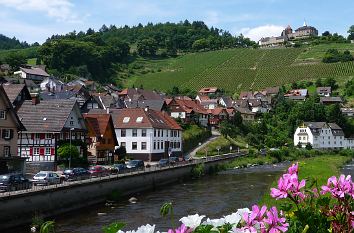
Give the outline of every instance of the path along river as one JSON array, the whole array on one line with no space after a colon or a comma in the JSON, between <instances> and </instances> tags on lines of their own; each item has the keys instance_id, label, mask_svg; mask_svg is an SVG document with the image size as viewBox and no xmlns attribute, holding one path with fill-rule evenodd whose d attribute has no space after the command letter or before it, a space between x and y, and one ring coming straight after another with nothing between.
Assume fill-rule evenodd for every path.
<instances>
[{"instance_id":1,"label":"path along river","mask_svg":"<svg viewBox=\"0 0 354 233\"><path fill-rule=\"evenodd\" d=\"M137 227L147 223L156 224L156 229L165 232L170 224L169 220L162 218L159 213L161 205L165 202L172 201L174 206L175 220L187 215L196 213L203 214L211 218L217 218L232 213L238 208L249 207L253 204L258 202L264 193L269 191L269 186L274 179L286 169L289 164L277 164L279 165L261 166L244 169L230 170L214 176L207 176L200 179L187 181L167 186L161 187L154 191L144 193L135 195L138 200L135 204L129 203L128 198L126 198L114 206L97 205L59 217L55 219L58 233L102 233L102 227L116 221L127 223L125 229L136 229ZM343 168L343 173L354 175L354 162Z\"/></svg>"}]
</instances>

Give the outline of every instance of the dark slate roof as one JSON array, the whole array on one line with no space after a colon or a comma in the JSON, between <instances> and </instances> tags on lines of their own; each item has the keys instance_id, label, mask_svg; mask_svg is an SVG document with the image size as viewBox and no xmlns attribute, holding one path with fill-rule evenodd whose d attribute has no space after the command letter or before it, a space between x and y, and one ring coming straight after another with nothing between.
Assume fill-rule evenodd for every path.
<instances>
[{"instance_id":1,"label":"dark slate roof","mask_svg":"<svg viewBox=\"0 0 354 233\"><path fill-rule=\"evenodd\" d=\"M47 77L50 75L47 72L40 68L34 67L28 68L20 67L20 71L21 70L26 73L28 74Z\"/></svg>"},{"instance_id":2,"label":"dark slate roof","mask_svg":"<svg viewBox=\"0 0 354 233\"><path fill-rule=\"evenodd\" d=\"M164 103L164 99L160 99L162 100L148 100L130 101L126 100L125 103L126 107L129 108L134 108L138 107L143 108L148 107L157 111L161 111L162 107Z\"/></svg>"},{"instance_id":3,"label":"dark slate roof","mask_svg":"<svg viewBox=\"0 0 354 233\"><path fill-rule=\"evenodd\" d=\"M25 101L19 110L18 115L22 123L26 128L30 132L60 132L63 128L70 114L76 103L76 100L63 100L41 101L38 105L33 105L31 100Z\"/></svg>"},{"instance_id":4,"label":"dark slate roof","mask_svg":"<svg viewBox=\"0 0 354 233\"><path fill-rule=\"evenodd\" d=\"M231 97L227 96L224 96L219 99L223 99L224 103L225 101L226 107L232 107L233 103L233 101Z\"/></svg>"},{"instance_id":5,"label":"dark slate roof","mask_svg":"<svg viewBox=\"0 0 354 233\"><path fill-rule=\"evenodd\" d=\"M319 135L321 130L326 124L326 122L304 122L304 126L305 124L311 131L313 135L317 136Z\"/></svg>"},{"instance_id":6,"label":"dark slate roof","mask_svg":"<svg viewBox=\"0 0 354 233\"><path fill-rule=\"evenodd\" d=\"M11 103L14 103L15 100L23 89L24 87L25 89L25 84L4 84L3 86L6 93Z\"/></svg>"},{"instance_id":7,"label":"dark slate roof","mask_svg":"<svg viewBox=\"0 0 354 233\"><path fill-rule=\"evenodd\" d=\"M330 95L331 91L331 87L317 87L316 91L317 89L317 93L329 93Z\"/></svg>"},{"instance_id":8,"label":"dark slate roof","mask_svg":"<svg viewBox=\"0 0 354 233\"><path fill-rule=\"evenodd\" d=\"M333 103L341 103L343 102L341 98L342 97L320 97L320 102L322 103L326 102Z\"/></svg>"}]
</instances>

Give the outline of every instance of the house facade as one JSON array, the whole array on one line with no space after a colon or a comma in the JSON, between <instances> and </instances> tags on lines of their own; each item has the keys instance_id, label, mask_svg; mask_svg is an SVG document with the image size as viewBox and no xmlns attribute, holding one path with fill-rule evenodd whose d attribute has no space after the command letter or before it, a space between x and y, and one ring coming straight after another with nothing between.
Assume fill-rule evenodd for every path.
<instances>
[{"instance_id":1,"label":"house facade","mask_svg":"<svg viewBox=\"0 0 354 233\"><path fill-rule=\"evenodd\" d=\"M59 80L53 77L46 77L40 84L40 88L42 91L53 92L59 92L64 90L65 84Z\"/></svg>"},{"instance_id":2,"label":"house facade","mask_svg":"<svg viewBox=\"0 0 354 233\"><path fill-rule=\"evenodd\" d=\"M44 80L46 78L50 76L46 71L38 67L33 67L27 66L29 67L20 67L20 70L15 72L14 71L14 75L17 75L22 78L32 80L36 82L40 82Z\"/></svg>"},{"instance_id":3,"label":"house facade","mask_svg":"<svg viewBox=\"0 0 354 233\"><path fill-rule=\"evenodd\" d=\"M88 160L90 164L104 164L106 165L114 163L117 158L115 158L114 153L115 149L118 144L114 126L111 115L109 114L83 114L87 128L87 136L89 139L87 151L88 151Z\"/></svg>"},{"instance_id":4,"label":"house facade","mask_svg":"<svg viewBox=\"0 0 354 233\"><path fill-rule=\"evenodd\" d=\"M141 159L147 161L157 161L163 158L167 158L170 156L179 156L182 152L182 128L177 124L175 120L168 116L167 113L163 113L147 108L137 108L135 109L126 109L116 110L112 112L113 120L117 139L119 146L125 147L127 155L135 159Z\"/></svg>"},{"instance_id":5,"label":"house facade","mask_svg":"<svg viewBox=\"0 0 354 233\"><path fill-rule=\"evenodd\" d=\"M70 142L74 145L80 144L78 147L81 157L86 149L83 145L86 141L86 127L77 102L73 100L63 100L41 101L37 99L33 99L30 101L25 101L19 110L18 115L26 129L27 130L19 132L18 145L18 155L26 159L27 162L47 162L50 168L55 169L56 162L58 161L57 151L61 144Z\"/></svg>"},{"instance_id":6,"label":"house facade","mask_svg":"<svg viewBox=\"0 0 354 233\"><path fill-rule=\"evenodd\" d=\"M18 131L25 130L19 119L2 85L0 85L0 174L4 174L10 172L23 172L24 170L25 164L24 160L17 156L17 147Z\"/></svg>"},{"instance_id":7,"label":"house facade","mask_svg":"<svg viewBox=\"0 0 354 233\"><path fill-rule=\"evenodd\" d=\"M311 144L312 148L319 149L340 149L345 148L354 149L354 139L349 138L345 138L344 132L338 125L334 123L318 122L306 122L297 128L294 134L294 145L296 146L298 145L304 148L308 143Z\"/></svg>"},{"instance_id":8,"label":"house facade","mask_svg":"<svg viewBox=\"0 0 354 233\"><path fill-rule=\"evenodd\" d=\"M173 98L173 99L168 101L168 104L166 101L166 105L164 110L169 113L169 114L172 118L179 119L186 123L194 123L199 124L202 126L207 127L208 125L208 113L206 109L197 102L199 101L194 100L182 99Z\"/></svg>"}]
</instances>

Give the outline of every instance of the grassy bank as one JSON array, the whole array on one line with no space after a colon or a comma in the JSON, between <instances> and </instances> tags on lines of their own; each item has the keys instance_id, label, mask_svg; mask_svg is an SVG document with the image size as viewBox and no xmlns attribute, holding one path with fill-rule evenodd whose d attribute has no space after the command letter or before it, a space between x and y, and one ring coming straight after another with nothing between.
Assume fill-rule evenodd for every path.
<instances>
[{"instance_id":1,"label":"grassy bank","mask_svg":"<svg viewBox=\"0 0 354 233\"><path fill-rule=\"evenodd\" d=\"M196 125L187 125L182 129L184 129L183 134L183 151L186 152L190 151L191 150L195 147L199 145L198 144L203 142L210 137L211 137L211 132L208 130L202 127L200 127Z\"/></svg>"},{"instance_id":2,"label":"grassy bank","mask_svg":"<svg viewBox=\"0 0 354 233\"><path fill-rule=\"evenodd\" d=\"M319 185L325 184L328 178L334 175L338 176L340 174L340 170L342 166L350 161L353 157L349 155L343 156L336 154L330 154L326 155L322 155L317 157L309 158L304 158L297 160L299 163L299 178L308 180L313 179L317 179ZM275 206L279 207L285 201L281 200L276 200L270 196L270 191L267 191L264 195L260 202L261 204L265 204L268 206ZM269 188L273 187L277 187L277 183L279 176L274 182L273 182ZM307 182L307 186L310 185L310 182Z\"/></svg>"}]
</instances>

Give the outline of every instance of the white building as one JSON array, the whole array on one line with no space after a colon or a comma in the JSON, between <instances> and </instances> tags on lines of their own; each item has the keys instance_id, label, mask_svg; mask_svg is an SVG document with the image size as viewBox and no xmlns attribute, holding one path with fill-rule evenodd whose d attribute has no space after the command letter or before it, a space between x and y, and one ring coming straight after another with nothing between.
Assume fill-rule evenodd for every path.
<instances>
[{"instance_id":1,"label":"white building","mask_svg":"<svg viewBox=\"0 0 354 233\"><path fill-rule=\"evenodd\" d=\"M64 90L64 83L57 79L53 77L46 77L40 84L40 88L42 91L55 92L59 92Z\"/></svg>"},{"instance_id":2,"label":"white building","mask_svg":"<svg viewBox=\"0 0 354 233\"><path fill-rule=\"evenodd\" d=\"M350 148L354 148L354 139L349 138L345 138L343 130L338 125L334 123L318 122L305 122L303 125L297 128L294 134L294 145L296 146L300 144L302 147L306 147L307 144L310 143L314 149L335 149Z\"/></svg>"},{"instance_id":3,"label":"white building","mask_svg":"<svg viewBox=\"0 0 354 233\"><path fill-rule=\"evenodd\" d=\"M29 79L35 81L42 81L47 77L49 77L49 74L44 70L40 68L36 67L20 67L20 70L15 72L14 71L14 75L18 75L22 78L25 79Z\"/></svg>"},{"instance_id":4,"label":"white building","mask_svg":"<svg viewBox=\"0 0 354 233\"><path fill-rule=\"evenodd\" d=\"M112 115L118 144L126 148L127 155L137 159L141 159L147 161L157 161L162 158L167 158L170 156L179 156L182 152L182 129L167 113L163 113L147 108L137 108L133 109L127 109L113 110Z\"/></svg>"}]
</instances>

